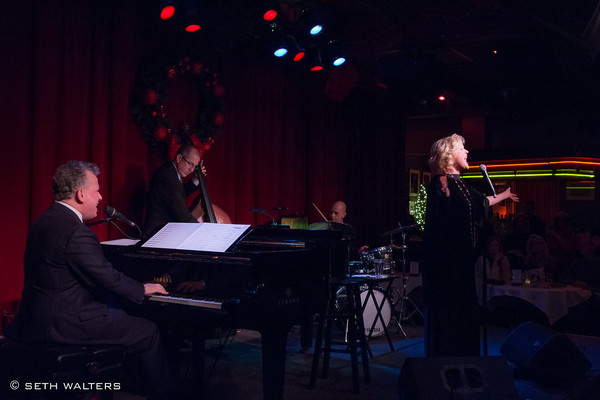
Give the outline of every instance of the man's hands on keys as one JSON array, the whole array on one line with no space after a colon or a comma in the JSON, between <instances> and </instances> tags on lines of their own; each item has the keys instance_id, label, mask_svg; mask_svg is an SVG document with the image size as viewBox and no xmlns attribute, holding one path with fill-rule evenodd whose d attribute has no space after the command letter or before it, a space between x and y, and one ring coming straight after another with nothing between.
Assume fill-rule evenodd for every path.
<instances>
[{"instance_id":1,"label":"man's hands on keys","mask_svg":"<svg viewBox=\"0 0 600 400\"><path fill-rule=\"evenodd\" d=\"M145 295L156 294L168 294L168 293L164 287L160 284L156 283L145 283L144 286L144 293Z\"/></svg>"}]
</instances>

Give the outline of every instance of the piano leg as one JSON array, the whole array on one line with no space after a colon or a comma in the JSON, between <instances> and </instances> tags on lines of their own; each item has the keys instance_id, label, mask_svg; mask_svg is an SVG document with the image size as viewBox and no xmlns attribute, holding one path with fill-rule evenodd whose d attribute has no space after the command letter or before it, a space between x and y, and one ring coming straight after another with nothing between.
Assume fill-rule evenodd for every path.
<instances>
[{"instance_id":1,"label":"piano leg","mask_svg":"<svg viewBox=\"0 0 600 400\"><path fill-rule=\"evenodd\" d=\"M276 329L270 330L261 331L262 343L262 358L263 380L263 400L283 400L284 394L285 371L287 338L289 330Z\"/></svg>"}]
</instances>

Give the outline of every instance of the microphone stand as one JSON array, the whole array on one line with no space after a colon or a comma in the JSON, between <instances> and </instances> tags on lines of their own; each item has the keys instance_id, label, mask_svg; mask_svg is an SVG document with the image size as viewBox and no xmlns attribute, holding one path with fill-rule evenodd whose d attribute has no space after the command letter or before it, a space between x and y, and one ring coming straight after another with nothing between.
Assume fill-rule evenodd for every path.
<instances>
[{"instance_id":1,"label":"microphone stand","mask_svg":"<svg viewBox=\"0 0 600 400\"><path fill-rule=\"evenodd\" d=\"M98 224L112 221L113 218L111 217L109 218L107 218L99 220L92 222L86 223L87 226L91 226L96 225Z\"/></svg>"},{"instance_id":2,"label":"microphone stand","mask_svg":"<svg viewBox=\"0 0 600 400\"><path fill-rule=\"evenodd\" d=\"M271 220L271 226L277 226L277 223L273 216L265 209L253 209L255 208L249 210L254 213L261 213L267 215Z\"/></svg>"},{"instance_id":3,"label":"microphone stand","mask_svg":"<svg viewBox=\"0 0 600 400\"><path fill-rule=\"evenodd\" d=\"M486 253L487 247L487 233L484 238L482 250L482 289L481 293L482 299L482 327L483 355L485 358L488 354L488 323L487 300L487 257ZM487 227L488 221L488 211L489 206L487 200L484 208L483 225L484 232Z\"/></svg>"},{"instance_id":4,"label":"microphone stand","mask_svg":"<svg viewBox=\"0 0 600 400\"><path fill-rule=\"evenodd\" d=\"M487 242L488 238L484 237L482 252L482 289L481 293L482 299L482 312L481 319L482 317L483 355L487 357L488 349L488 330L487 295L487 256L486 258ZM487 168L485 164L481 164L479 168L488 184L491 189L493 197L497 197L494 187L487 172ZM483 222L482 220L484 232L488 224L489 202L486 201L484 209ZM486 234L481 236L487 236Z\"/></svg>"},{"instance_id":5,"label":"microphone stand","mask_svg":"<svg viewBox=\"0 0 600 400\"><path fill-rule=\"evenodd\" d=\"M113 217L109 217L107 218L88 223L86 223L87 226L91 226L96 225L101 223L110 222L125 236L130 239L141 239L142 235L142 233L140 227L136 224L134 225L138 232L138 237L132 237L126 234L119 226L112 222L117 218Z\"/></svg>"}]
</instances>

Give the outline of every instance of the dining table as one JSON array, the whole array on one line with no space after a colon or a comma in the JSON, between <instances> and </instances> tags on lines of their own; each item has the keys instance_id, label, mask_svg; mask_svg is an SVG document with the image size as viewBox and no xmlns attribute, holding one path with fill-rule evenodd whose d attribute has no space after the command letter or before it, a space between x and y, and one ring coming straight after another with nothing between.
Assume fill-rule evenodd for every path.
<instances>
[{"instance_id":1,"label":"dining table","mask_svg":"<svg viewBox=\"0 0 600 400\"><path fill-rule=\"evenodd\" d=\"M546 282L542 283L528 285L524 284L487 284L487 297L488 301L497 296L511 296L520 298L529 302L546 314L551 325L567 314L570 308L589 299L592 294L590 290L584 289L576 286L554 282Z\"/></svg>"}]
</instances>

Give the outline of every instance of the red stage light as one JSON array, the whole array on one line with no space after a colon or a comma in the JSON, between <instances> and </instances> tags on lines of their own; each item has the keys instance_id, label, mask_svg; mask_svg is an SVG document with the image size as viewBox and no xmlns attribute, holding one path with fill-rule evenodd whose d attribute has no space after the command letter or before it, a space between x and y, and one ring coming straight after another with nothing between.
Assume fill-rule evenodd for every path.
<instances>
[{"instance_id":1,"label":"red stage light","mask_svg":"<svg viewBox=\"0 0 600 400\"><path fill-rule=\"evenodd\" d=\"M269 9L264 13L263 18L266 21L273 21L277 16L277 11L273 10L274 9Z\"/></svg>"},{"instance_id":2,"label":"red stage light","mask_svg":"<svg viewBox=\"0 0 600 400\"><path fill-rule=\"evenodd\" d=\"M311 66L310 71L318 71L323 70L323 66L319 65L317 65L312 67Z\"/></svg>"},{"instance_id":3,"label":"red stage light","mask_svg":"<svg viewBox=\"0 0 600 400\"><path fill-rule=\"evenodd\" d=\"M294 56L293 61L296 62L297 62L303 59L305 55L305 53L304 51L300 51Z\"/></svg>"},{"instance_id":4,"label":"red stage light","mask_svg":"<svg viewBox=\"0 0 600 400\"><path fill-rule=\"evenodd\" d=\"M201 26L197 24L190 24L185 28L186 32L195 32L201 29Z\"/></svg>"},{"instance_id":5,"label":"red stage light","mask_svg":"<svg viewBox=\"0 0 600 400\"><path fill-rule=\"evenodd\" d=\"M175 7L171 5L170 5L163 7L160 14L160 18L163 20L165 20L169 19L173 17L175 13Z\"/></svg>"},{"instance_id":6,"label":"red stage light","mask_svg":"<svg viewBox=\"0 0 600 400\"><path fill-rule=\"evenodd\" d=\"M439 97L438 95L438 100L440 101L444 101L446 100L445 96L441 95Z\"/></svg>"}]
</instances>

